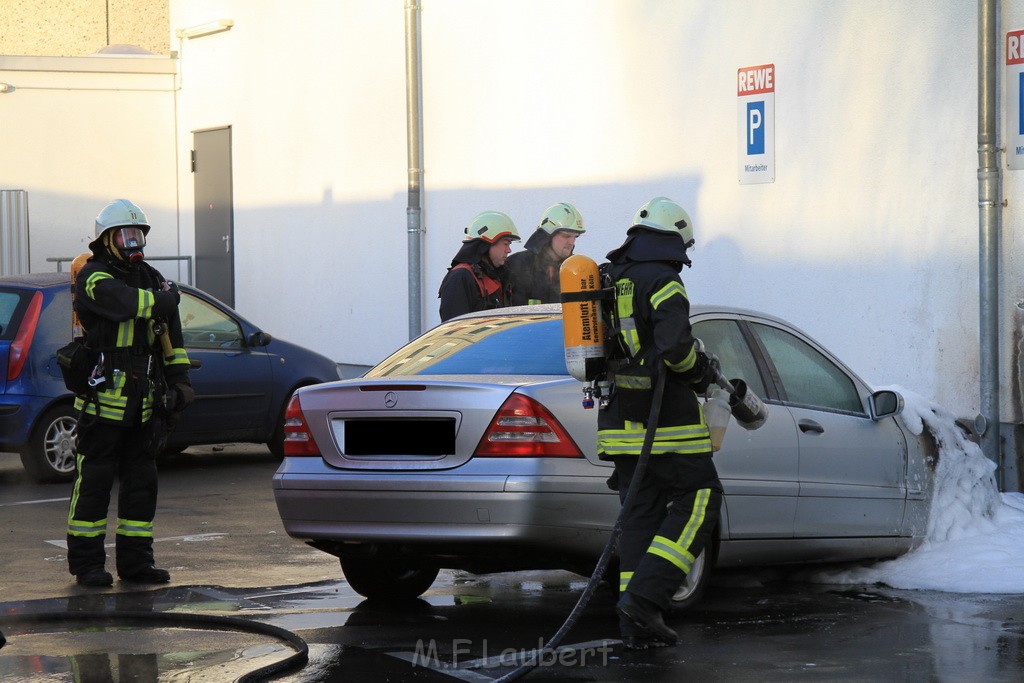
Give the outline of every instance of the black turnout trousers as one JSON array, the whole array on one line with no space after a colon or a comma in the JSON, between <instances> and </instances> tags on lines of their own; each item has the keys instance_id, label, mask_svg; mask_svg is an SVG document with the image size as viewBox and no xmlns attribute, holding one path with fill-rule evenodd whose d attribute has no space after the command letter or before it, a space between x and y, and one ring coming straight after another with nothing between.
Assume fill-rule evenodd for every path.
<instances>
[{"instance_id":1,"label":"black turnout trousers","mask_svg":"<svg viewBox=\"0 0 1024 683\"><path fill-rule=\"evenodd\" d=\"M75 575L103 569L105 562L105 531L112 486L115 479L119 482L115 552L117 574L127 576L154 564L152 526L156 508L158 481L153 440L153 421L127 426L87 419L79 422L77 465L78 471L69 512L69 532L67 536L69 571ZM78 534L71 534L72 528L80 530Z\"/></svg>"}]
</instances>

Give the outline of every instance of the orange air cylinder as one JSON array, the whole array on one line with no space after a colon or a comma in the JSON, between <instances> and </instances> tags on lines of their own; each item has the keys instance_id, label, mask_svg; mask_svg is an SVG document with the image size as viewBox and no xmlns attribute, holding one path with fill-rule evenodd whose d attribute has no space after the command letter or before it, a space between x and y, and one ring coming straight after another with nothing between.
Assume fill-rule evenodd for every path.
<instances>
[{"instance_id":1,"label":"orange air cylinder","mask_svg":"<svg viewBox=\"0 0 1024 683\"><path fill-rule=\"evenodd\" d=\"M604 369L604 333L602 323L600 295L601 283L598 267L594 260L580 254L574 254L565 260L560 267L560 279L565 361L568 373L581 382L587 382L596 378Z\"/></svg>"},{"instance_id":2,"label":"orange air cylinder","mask_svg":"<svg viewBox=\"0 0 1024 683\"><path fill-rule=\"evenodd\" d=\"M92 254L88 251L77 256L72 260L70 268L72 303L76 294L76 281L79 272ZM84 337L84 331L73 305L72 306L72 339L78 339Z\"/></svg>"}]
</instances>

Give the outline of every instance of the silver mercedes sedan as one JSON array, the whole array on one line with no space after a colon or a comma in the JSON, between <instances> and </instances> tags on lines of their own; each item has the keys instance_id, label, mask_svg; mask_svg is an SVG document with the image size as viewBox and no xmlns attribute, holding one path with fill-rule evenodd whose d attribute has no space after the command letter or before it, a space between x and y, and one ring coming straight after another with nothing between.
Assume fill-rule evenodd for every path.
<instances>
[{"instance_id":1,"label":"silver mercedes sedan","mask_svg":"<svg viewBox=\"0 0 1024 683\"><path fill-rule=\"evenodd\" d=\"M338 558L352 588L368 598L417 597L429 588L441 567L478 573L555 568L590 575L608 539L621 505L608 481L614 467L596 456L597 408L586 407L581 384L566 373L560 305L543 305L492 310L451 319L405 345L360 378L305 387L295 392L286 414L285 458L272 480L276 503L288 534ZM691 311L694 333L720 359L725 377L742 380L768 407L768 418L760 428L747 430L733 420L714 459L726 493L714 544L699 559L676 599L681 610L699 601L713 568L890 558L907 551L923 541L936 448L929 436L915 436L900 421L902 398L892 390L874 391L815 340L778 318L735 308L697 306Z\"/></svg>"}]
</instances>

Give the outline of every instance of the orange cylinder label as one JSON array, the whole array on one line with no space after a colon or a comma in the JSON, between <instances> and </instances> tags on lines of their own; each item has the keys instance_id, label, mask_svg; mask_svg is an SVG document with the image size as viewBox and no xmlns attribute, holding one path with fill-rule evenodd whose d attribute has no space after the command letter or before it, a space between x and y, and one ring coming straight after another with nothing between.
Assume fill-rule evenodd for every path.
<instances>
[{"instance_id":1,"label":"orange cylinder label","mask_svg":"<svg viewBox=\"0 0 1024 683\"><path fill-rule=\"evenodd\" d=\"M560 282L562 294L562 312L566 367L570 375L582 382L593 379L587 369L595 366L587 360L604 356L604 347L600 295L600 276L597 264L591 258L575 253L564 261L560 268Z\"/></svg>"}]
</instances>

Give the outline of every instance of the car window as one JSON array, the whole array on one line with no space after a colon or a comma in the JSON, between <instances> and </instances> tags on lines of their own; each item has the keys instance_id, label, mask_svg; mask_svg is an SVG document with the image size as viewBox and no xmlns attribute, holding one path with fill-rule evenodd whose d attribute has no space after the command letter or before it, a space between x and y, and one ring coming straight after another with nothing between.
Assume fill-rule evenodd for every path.
<instances>
[{"instance_id":1,"label":"car window","mask_svg":"<svg viewBox=\"0 0 1024 683\"><path fill-rule=\"evenodd\" d=\"M474 318L450 321L435 328L407 345L366 373L367 378L394 375L482 374L537 375L566 375L562 323L559 317L548 315L519 315Z\"/></svg>"},{"instance_id":2,"label":"car window","mask_svg":"<svg viewBox=\"0 0 1024 683\"><path fill-rule=\"evenodd\" d=\"M20 293L16 291L4 291L0 293L0 339L9 341L14 339L21 314L18 310L22 297Z\"/></svg>"},{"instance_id":3,"label":"car window","mask_svg":"<svg viewBox=\"0 0 1024 683\"><path fill-rule=\"evenodd\" d=\"M776 327L754 323L751 327L756 331L776 369L789 402L802 405L864 414L863 405L855 385L849 376L825 356L796 336Z\"/></svg>"},{"instance_id":4,"label":"car window","mask_svg":"<svg viewBox=\"0 0 1024 683\"><path fill-rule=\"evenodd\" d=\"M216 307L188 292L182 291L179 306L179 312L186 347L201 348L239 349L244 347L242 330L238 323Z\"/></svg>"},{"instance_id":5,"label":"car window","mask_svg":"<svg viewBox=\"0 0 1024 683\"><path fill-rule=\"evenodd\" d=\"M738 325L735 320L704 320L693 323L693 336L703 341L707 351L717 356L721 362L723 375L728 379L742 379L757 396L766 396L763 383L757 368L756 362Z\"/></svg>"}]
</instances>

